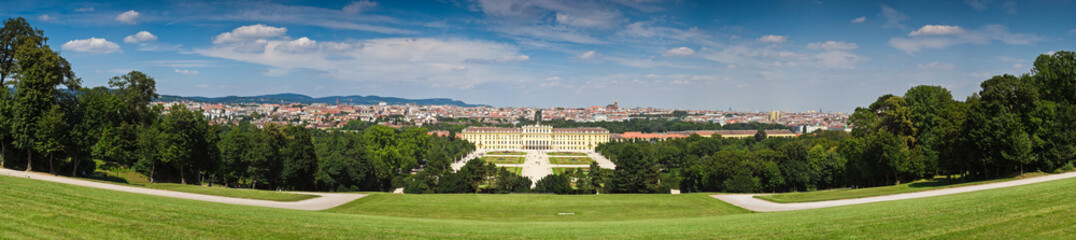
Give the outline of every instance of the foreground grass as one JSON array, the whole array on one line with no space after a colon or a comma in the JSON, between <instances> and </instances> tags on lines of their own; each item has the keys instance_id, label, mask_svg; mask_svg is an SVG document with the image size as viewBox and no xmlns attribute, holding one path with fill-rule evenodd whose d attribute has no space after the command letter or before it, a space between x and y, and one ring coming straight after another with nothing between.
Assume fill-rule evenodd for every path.
<instances>
[{"instance_id":1,"label":"foreground grass","mask_svg":"<svg viewBox=\"0 0 1076 240\"><path fill-rule=\"evenodd\" d=\"M447 239L594 238L673 239L711 238L740 239L824 239L843 238L906 239L926 238L1015 239L1041 238L1072 239L1076 234L1076 185L1076 178L1022 186L928 198L789 212L732 214L712 216L623 220L610 218L605 221L485 221L398 217L328 212L312 212L231 205L126 193L0 176L0 234L3 238L88 239L205 239L209 238L246 239L322 239L327 238L402 239L425 238ZM675 202L676 195L623 195L649 197L670 197L669 202ZM425 208L433 216L449 216L438 209ZM449 201L444 204L468 204L468 202ZM430 195L433 200L452 196ZM470 214L498 214L494 212L470 212ZM501 204L526 205L518 202L502 202ZM570 199L576 196L549 196Z\"/></svg>"},{"instance_id":2,"label":"foreground grass","mask_svg":"<svg viewBox=\"0 0 1076 240\"><path fill-rule=\"evenodd\" d=\"M299 201L317 197L316 195L288 193L265 190L247 189L237 188L213 187L198 185L189 185L169 183L151 183L146 176L130 170L99 170L97 177L87 180L123 185L173 191L200 194L229 197L287 202L292 201Z\"/></svg>"},{"instance_id":3,"label":"foreground grass","mask_svg":"<svg viewBox=\"0 0 1076 240\"><path fill-rule=\"evenodd\" d=\"M508 195L486 194L429 194L423 195L413 194L374 194L330 210L334 212L420 218L530 222L567 221L598 221L710 216L748 212L703 194L670 195L646 194L562 195L538 194L512 194Z\"/></svg>"},{"instance_id":4,"label":"foreground grass","mask_svg":"<svg viewBox=\"0 0 1076 240\"><path fill-rule=\"evenodd\" d=\"M810 202L869 197L906 193L973 185L1005 181L1045 175L1045 173L1027 173L1018 177L1009 178L967 182L956 180L950 181L943 177L938 177L928 180L922 180L914 182L897 185L854 189L847 188L823 190L819 191L801 192L788 193L771 195L764 195L754 196L757 198L780 203Z\"/></svg>"}]
</instances>

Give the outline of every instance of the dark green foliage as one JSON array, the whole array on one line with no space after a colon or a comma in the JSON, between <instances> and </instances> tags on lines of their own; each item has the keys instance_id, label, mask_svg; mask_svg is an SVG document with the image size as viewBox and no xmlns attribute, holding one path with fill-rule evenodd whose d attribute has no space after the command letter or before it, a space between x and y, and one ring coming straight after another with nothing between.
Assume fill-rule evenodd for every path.
<instances>
[{"instance_id":1,"label":"dark green foliage","mask_svg":"<svg viewBox=\"0 0 1076 240\"><path fill-rule=\"evenodd\" d=\"M566 175L551 174L539 180L535 183L536 185L534 192L545 193L564 194L568 194L573 192L573 191L569 177Z\"/></svg>"}]
</instances>

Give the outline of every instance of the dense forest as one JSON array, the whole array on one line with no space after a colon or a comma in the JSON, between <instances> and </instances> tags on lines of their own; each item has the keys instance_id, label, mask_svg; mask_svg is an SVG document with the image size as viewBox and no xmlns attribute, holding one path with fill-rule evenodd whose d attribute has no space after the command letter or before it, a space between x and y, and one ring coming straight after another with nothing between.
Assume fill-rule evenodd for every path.
<instances>
[{"instance_id":1,"label":"dense forest","mask_svg":"<svg viewBox=\"0 0 1076 240\"><path fill-rule=\"evenodd\" d=\"M730 192L791 191L840 187L889 185L937 176L958 177L964 180L989 179L1010 176L1030 171L1071 171L1076 157L1076 53L1063 51L1038 56L1031 73L1018 76L1008 75L995 76L981 83L981 90L961 101L954 100L949 91L940 86L915 86L901 96L883 95L868 106L857 108L850 118L851 133L835 132L814 132L790 139L727 139L716 136L708 138L699 136L659 142L615 142L599 146L598 150L617 164L619 168L635 165L656 166L642 171L634 179L647 179L642 189L657 189L675 187L687 192L716 191Z\"/></svg>"}]
</instances>

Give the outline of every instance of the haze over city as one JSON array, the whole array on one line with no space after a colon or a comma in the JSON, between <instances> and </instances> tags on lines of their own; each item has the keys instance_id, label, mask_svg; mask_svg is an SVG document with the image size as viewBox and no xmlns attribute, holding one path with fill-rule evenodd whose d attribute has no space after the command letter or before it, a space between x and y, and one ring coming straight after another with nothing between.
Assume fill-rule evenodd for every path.
<instances>
[{"instance_id":1,"label":"haze over city","mask_svg":"<svg viewBox=\"0 0 1076 240\"><path fill-rule=\"evenodd\" d=\"M1072 49L1076 30L1072 13L1072 1L761 1L739 2L695 1L328 1L226 1L127 1L84 3L34 0L0 2L0 17L24 17L44 31L87 86L106 85L108 78L137 69L155 77L160 94L206 97L284 93L298 93L317 97L337 95L372 95L411 98L447 98L494 106L581 107L609 104L616 97L624 107L801 111L816 110L848 112L886 93L899 94L914 85L939 85L951 90L958 101L978 90L980 82L994 75L1028 73L1035 56L1059 49Z\"/></svg>"}]
</instances>

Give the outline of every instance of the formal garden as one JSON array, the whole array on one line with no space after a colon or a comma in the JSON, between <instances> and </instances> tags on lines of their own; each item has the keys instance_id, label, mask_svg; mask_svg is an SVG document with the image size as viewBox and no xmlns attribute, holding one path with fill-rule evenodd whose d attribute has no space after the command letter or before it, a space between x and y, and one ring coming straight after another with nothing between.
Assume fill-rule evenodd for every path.
<instances>
[{"instance_id":1,"label":"formal garden","mask_svg":"<svg viewBox=\"0 0 1076 240\"><path fill-rule=\"evenodd\" d=\"M552 167L553 174L559 175L567 173L571 173L572 171L576 171L576 168L577 169L585 173L589 171L589 167L554 167L553 169Z\"/></svg>"},{"instance_id":2,"label":"formal garden","mask_svg":"<svg viewBox=\"0 0 1076 240\"><path fill-rule=\"evenodd\" d=\"M592 158L586 157L550 157L549 160L550 164L559 165L587 165L594 161Z\"/></svg>"},{"instance_id":3,"label":"formal garden","mask_svg":"<svg viewBox=\"0 0 1076 240\"><path fill-rule=\"evenodd\" d=\"M490 163L499 164L520 164L524 163L524 157L511 157L491 156L486 156L479 158L486 162Z\"/></svg>"},{"instance_id":4,"label":"formal garden","mask_svg":"<svg viewBox=\"0 0 1076 240\"><path fill-rule=\"evenodd\" d=\"M553 156L587 156L587 154L586 153L578 152L549 152L548 155Z\"/></svg>"},{"instance_id":5,"label":"formal garden","mask_svg":"<svg viewBox=\"0 0 1076 240\"><path fill-rule=\"evenodd\" d=\"M487 152L486 155L520 155L518 156L526 155L526 153L525 152L513 151L495 151L493 152Z\"/></svg>"}]
</instances>

